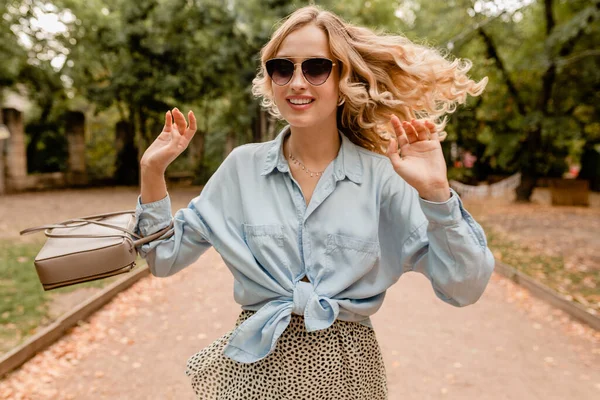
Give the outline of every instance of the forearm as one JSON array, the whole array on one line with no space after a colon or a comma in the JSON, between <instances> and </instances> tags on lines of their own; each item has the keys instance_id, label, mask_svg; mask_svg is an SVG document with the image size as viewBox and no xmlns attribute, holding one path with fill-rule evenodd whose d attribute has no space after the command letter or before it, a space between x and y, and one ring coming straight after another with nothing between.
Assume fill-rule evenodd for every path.
<instances>
[{"instance_id":1,"label":"forearm","mask_svg":"<svg viewBox=\"0 0 600 400\"><path fill-rule=\"evenodd\" d=\"M167 194L166 182L164 175L164 171L147 167L142 165L140 169L141 171L141 202L144 204L149 203L163 199Z\"/></svg>"},{"instance_id":2,"label":"forearm","mask_svg":"<svg viewBox=\"0 0 600 400\"><path fill-rule=\"evenodd\" d=\"M205 251L211 246L208 237L208 231L203 221L193 209L189 208L180 209L175 215L175 219L171 215L171 206L170 199L167 195L165 198L155 202L143 204L137 202L136 213L138 217L135 230L145 236L168 225L172 221L174 225L174 234L166 239L156 240L143 245L139 248L139 255L146 259L152 274L159 277L171 276L194 262Z\"/></svg>"},{"instance_id":3,"label":"forearm","mask_svg":"<svg viewBox=\"0 0 600 400\"><path fill-rule=\"evenodd\" d=\"M464 220L455 225L443 227L439 226L433 227L429 226L425 235L427 239L426 251L420 253L413 266L413 270L422 273L429 278L438 297L450 304L461 307L475 303L482 295L488 283L494 268L494 258L487 246L479 244L469 232L470 228Z\"/></svg>"},{"instance_id":4,"label":"forearm","mask_svg":"<svg viewBox=\"0 0 600 400\"><path fill-rule=\"evenodd\" d=\"M461 202L457 195L453 193L453 197L444 203L436 203L420 200L421 207L427 218L427 223L422 224L405 244L405 253L413 255L409 263L412 270L423 273L430 279L438 297L455 306L464 306L476 302L485 289L494 268L494 258L487 245L484 232L463 207Z\"/></svg>"}]
</instances>

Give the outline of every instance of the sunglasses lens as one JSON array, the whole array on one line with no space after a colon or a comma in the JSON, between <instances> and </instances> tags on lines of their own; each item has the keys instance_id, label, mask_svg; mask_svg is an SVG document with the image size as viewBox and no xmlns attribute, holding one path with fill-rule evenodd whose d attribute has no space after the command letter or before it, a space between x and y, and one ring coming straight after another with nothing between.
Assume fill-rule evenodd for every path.
<instances>
[{"instance_id":1,"label":"sunglasses lens","mask_svg":"<svg viewBox=\"0 0 600 400\"><path fill-rule=\"evenodd\" d=\"M328 78L332 70L332 61L327 59L321 58L315 58L306 60L302 64L302 70L305 77L310 84L316 85L320 85L324 83Z\"/></svg>"},{"instance_id":2,"label":"sunglasses lens","mask_svg":"<svg viewBox=\"0 0 600 400\"><path fill-rule=\"evenodd\" d=\"M289 82L293 75L294 71L294 64L290 60L280 59L273 59L266 62L266 67L268 75L269 75L274 83L278 85L284 85Z\"/></svg>"}]
</instances>

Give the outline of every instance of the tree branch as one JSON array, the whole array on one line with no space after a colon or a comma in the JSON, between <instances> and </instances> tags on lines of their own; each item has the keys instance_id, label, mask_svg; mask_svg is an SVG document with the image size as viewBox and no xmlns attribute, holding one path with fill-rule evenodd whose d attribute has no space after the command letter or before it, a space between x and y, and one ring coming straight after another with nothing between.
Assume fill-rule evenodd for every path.
<instances>
[{"instance_id":1,"label":"tree branch","mask_svg":"<svg viewBox=\"0 0 600 400\"><path fill-rule=\"evenodd\" d=\"M511 95L515 100L518 110L521 115L525 115L527 111L525 105L521 99L517 89L504 65L504 64L497 51L494 43L489 35L485 31L482 26L478 30L479 35L481 36L484 41L489 56L495 60L496 65L501 72L504 78L506 84Z\"/></svg>"},{"instance_id":2,"label":"tree branch","mask_svg":"<svg viewBox=\"0 0 600 400\"><path fill-rule=\"evenodd\" d=\"M600 49L593 49L589 50L583 51L577 54L567 58L558 58L556 61L557 66L562 67L577 61L583 58L589 57L600 56Z\"/></svg>"}]
</instances>

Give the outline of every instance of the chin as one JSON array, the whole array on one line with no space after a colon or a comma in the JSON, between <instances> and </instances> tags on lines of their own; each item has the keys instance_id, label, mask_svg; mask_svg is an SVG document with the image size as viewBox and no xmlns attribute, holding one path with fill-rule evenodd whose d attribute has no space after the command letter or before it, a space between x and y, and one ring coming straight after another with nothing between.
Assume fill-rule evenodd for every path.
<instances>
[{"instance_id":1,"label":"chin","mask_svg":"<svg viewBox=\"0 0 600 400\"><path fill-rule=\"evenodd\" d=\"M281 115L289 125L299 128L306 128L316 126L320 126L327 122L330 116L325 115L321 114L317 115L308 113L303 115L300 115L292 113L286 113Z\"/></svg>"},{"instance_id":2,"label":"chin","mask_svg":"<svg viewBox=\"0 0 600 400\"><path fill-rule=\"evenodd\" d=\"M302 128L313 126L319 124L320 119L314 118L314 116L305 115L301 116L295 115L282 115L288 124L295 127Z\"/></svg>"}]
</instances>

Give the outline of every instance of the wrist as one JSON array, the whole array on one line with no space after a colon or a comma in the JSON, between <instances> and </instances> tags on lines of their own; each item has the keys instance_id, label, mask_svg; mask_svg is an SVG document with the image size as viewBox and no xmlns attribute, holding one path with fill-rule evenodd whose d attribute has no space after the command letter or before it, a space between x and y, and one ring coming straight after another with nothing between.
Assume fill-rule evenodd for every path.
<instances>
[{"instance_id":1,"label":"wrist","mask_svg":"<svg viewBox=\"0 0 600 400\"><path fill-rule=\"evenodd\" d=\"M419 196L423 199L432 202L445 202L450 199L451 193L449 185L445 185L445 186L438 188L428 190L423 192L419 192Z\"/></svg>"},{"instance_id":2,"label":"wrist","mask_svg":"<svg viewBox=\"0 0 600 400\"><path fill-rule=\"evenodd\" d=\"M142 161L141 163L140 161L140 171L142 175L154 175L152 176L160 175L164 175L166 168L161 167L147 163Z\"/></svg>"}]
</instances>

